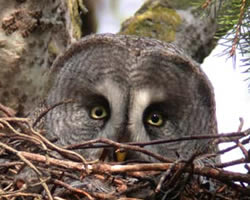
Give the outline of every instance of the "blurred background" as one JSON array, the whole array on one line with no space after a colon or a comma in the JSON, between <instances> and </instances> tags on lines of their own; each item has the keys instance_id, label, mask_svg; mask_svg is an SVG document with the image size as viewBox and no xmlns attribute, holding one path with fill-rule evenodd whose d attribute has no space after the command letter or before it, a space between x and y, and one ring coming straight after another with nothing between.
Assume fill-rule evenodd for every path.
<instances>
[{"instance_id":1,"label":"blurred background","mask_svg":"<svg viewBox=\"0 0 250 200\"><path fill-rule=\"evenodd\" d=\"M201 66L211 81L213 85L215 92L217 115L219 133L223 133L236 132L240 124L239 118L243 118L244 122L243 130L250 128L250 92L248 88L249 82L244 80L250 75L241 73L246 69L241 66L242 57L238 52L234 60L228 57L228 55L224 53L225 49L222 45L218 45L204 61ZM92 30L98 33L116 33L118 32L123 21L131 16L138 10L145 0L94 0L96 1L91 1L96 11L91 18L95 21L95 25ZM226 154L222 156L222 161L228 161L243 157L240 150L230 151L230 155ZM246 171L243 166L236 166L227 168L227 170L238 171L242 172ZM233 144L228 143L220 146L221 150ZM250 149L250 145L248 145L246 149ZM223 41L219 41L221 44Z\"/></svg>"}]
</instances>

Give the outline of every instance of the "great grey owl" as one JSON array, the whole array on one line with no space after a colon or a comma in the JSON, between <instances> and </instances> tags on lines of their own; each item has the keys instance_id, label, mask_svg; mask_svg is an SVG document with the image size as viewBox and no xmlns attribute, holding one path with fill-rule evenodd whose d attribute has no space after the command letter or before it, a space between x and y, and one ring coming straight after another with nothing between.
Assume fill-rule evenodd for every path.
<instances>
[{"instance_id":1,"label":"great grey owl","mask_svg":"<svg viewBox=\"0 0 250 200\"><path fill-rule=\"evenodd\" d=\"M217 134L214 97L212 86L204 73L200 69L198 64L173 45L152 39L133 36L105 34L101 35L91 35L74 44L61 56L57 59L52 69L53 74L57 74L47 99L47 104L52 105L66 99L73 99L74 103L64 104L57 107L49 112L46 117L46 126L49 136L57 139L57 143L61 145L68 145L98 138L106 138L123 143L128 142L145 142L160 139L168 139L194 135ZM150 150L171 158L176 158L177 155L187 159L191 156L197 146L208 146L208 141L192 140L144 147ZM81 152L88 159L97 159L100 155L103 149L88 149ZM151 160L148 156L128 151L127 159L138 159Z\"/></svg>"}]
</instances>

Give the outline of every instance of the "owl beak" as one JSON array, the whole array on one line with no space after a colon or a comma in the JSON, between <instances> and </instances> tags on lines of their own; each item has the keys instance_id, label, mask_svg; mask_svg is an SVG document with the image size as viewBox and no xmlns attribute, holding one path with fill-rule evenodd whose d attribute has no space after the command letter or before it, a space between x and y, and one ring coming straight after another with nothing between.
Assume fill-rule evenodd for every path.
<instances>
[{"instance_id":1,"label":"owl beak","mask_svg":"<svg viewBox=\"0 0 250 200\"><path fill-rule=\"evenodd\" d=\"M122 162L125 161L127 155L127 151L126 150L122 148L119 148L115 150L115 157L118 162Z\"/></svg>"},{"instance_id":2,"label":"owl beak","mask_svg":"<svg viewBox=\"0 0 250 200\"><path fill-rule=\"evenodd\" d=\"M110 160L113 160L114 162L114 160L118 162L122 162L126 160L127 155L127 151L125 149L121 148L117 148L117 149L113 151L113 157L111 158L114 158ZM111 157L109 157L110 153L111 153L112 156L112 153L110 151L110 149L106 149L106 148L104 149L103 150L99 158L100 161L104 161L106 159Z\"/></svg>"}]
</instances>

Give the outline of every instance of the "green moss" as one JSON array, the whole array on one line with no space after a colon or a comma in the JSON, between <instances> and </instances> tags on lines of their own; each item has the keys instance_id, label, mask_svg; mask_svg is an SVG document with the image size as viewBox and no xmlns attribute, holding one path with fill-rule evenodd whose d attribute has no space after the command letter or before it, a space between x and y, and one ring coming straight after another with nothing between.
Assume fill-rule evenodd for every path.
<instances>
[{"instance_id":1,"label":"green moss","mask_svg":"<svg viewBox=\"0 0 250 200\"><path fill-rule=\"evenodd\" d=\"M54 56L56 57L60 52L58 48L55 46L54 42L51 41L48 45L48 51L49 55Z\"/></svg>"},{"instance_id":2,"label":"green moss","mask_svg":"<svg viewBox=\"0 0 250 200\"><path fill-rule=\"evenodd\" d=\"M176 12L176 11L170 8L162 7L159 5L153 7L149 7L145 12L137 14L133 19L129 21L128 26L123 28L123 30L119 33L124 34L137 35L156 38L167 42L171 42L175 40L176 32L176 31L181 23L181 19L180 17Z\"/></svg>"},{"instance_id":3,"label":"green moss","mask_svg":"<svg viewBox=\"0 0 250 200\"><path fill-rule=\"evenodd\" d=\"M189 1L191 0L168 0L169 4L170 5L174 8L178 9L182 9L185 10L189 8L190 7L198 7L202 5L205 1L203 0L195 0Z\"/></svg>"}]
</instances>

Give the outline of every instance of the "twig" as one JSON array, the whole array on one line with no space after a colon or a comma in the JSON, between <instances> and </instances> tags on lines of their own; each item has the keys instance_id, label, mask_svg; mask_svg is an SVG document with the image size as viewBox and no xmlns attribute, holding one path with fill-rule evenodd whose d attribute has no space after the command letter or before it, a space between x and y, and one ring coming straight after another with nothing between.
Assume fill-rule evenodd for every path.
<instances>
[{"instance_id":1,"label":"twig","mask_svg":"<svg viewBox=\"0 0 250 200\"><path fill-rule=\"evenodd\" d=\"M90 169L91 169L92 173L120 173L134 171L164 171L168 169L171 165L171 163L154 163L150 164L144 164L128 165L122 166L124 165L115 165L101 164L97 164L91 165ZM230 172L214 168L197 166L195 165L193 168L189 167L185 168L184 172L192 172L195 174L205 176L216 179L222 181L239 181L243 182L250 183L250 175L233 172ZM175 170L176 170L184 166L184 164L178 164L175 166ZM249 193L250 195L250 191L248 191Z\"/></svg>"},{"instance_id":2,"label":"twig","mask_svg":"<svg viewBox=\"0 0 250 200\"><path fill-rule=\"evenodd\" d=\"M41 119L50 111L56 107L63 104L71 103L74 101L71 99L67 99L69 100L65 100L57 103L48 108L42 112L41 112L32 125L33 129Z\"/></svg>"},{"instance_id":3,"label":"twig","mask_svg":"<svg viewBox=\"0 0 250 200\"><path fill-rule=\"evenodd\" d=\"M23 162L9 162L5 163L0 163L0 167L9 167L13 166L22 165L25 163Z\"/></svg>"},{"instance_id":4,"label":"twig","mask_svg":"<svg viewBox=\"0 0 250 200\"><path fill-rule=\"evenodd\" d=\"M250 160L249 159L248 151L246 149L242 144L239 139L237 140L236 141L236 145L240 148L242 152L245 157L246 160ZM244 124L243 118L238 119L240 120L240 124L238 128L238 131L241 131Z\"/></svg>"},{"instance_id":5,"label":"twig","mask_svg":"<svg viewBox=\"0 0 250 200\"><path fill-rule=\"evenodd\" d=\"M205 9L211 4L212 0L206 0L206 2L204 4L203 2L202 9Z\"/></svg>"},{"instance_id":6,"label":"twig","mask_svg":"<svg viewBox=\"0 0 250 200\"><path fill-rule=\"evenodd\" d=\"M121 165L111 165L102 163L98 164L87 165L88 169L91 173L102 174L106 174L124 173L136 171L164 171L170 168L173 165L170 163L161 163L143 164ZM223 182L226 181L231 181L229 182L238 181L248 183L250 183L250 174L243 174L234 172L230 172L222 170L209 167L203 167L195 165L193 168L189 167L185 168L183 171L195 174L205 176L219 180ZM66 161L43 156L41 155L22 151L18 154L28 159L36 161L51 165L63 167L69 169L80 171L86 170L85 166L80 163L70 161ZM177 170L184 167L186 165L181 163L175 166L175 170ZM246 194L250 195L250 191Z\"/></svg>"},{"instance_id":7,"label":"twig","mask_svg":"<svg viewBox=\"0 0 250 200\"><path fill-rule=\"evenodd\" d=\"M41 184L45 190L47 194L49 199L52 200L53 200L52 196L49 189L47 185L43 180L42 173L28 160L21 154L22 153L18 151L13 148L12 148L9 146L0 142L0 146L8 151L9 151L15 154L25 163L36 173L41 183Z\"/></svg>"},{"instance_id":8,"label":"twig","mask_svg":"<svg viewBox=\"0 0 250 200\"><path fill-rule=\"evenodd\" d=\"M8 107L7 107L0 103L0 109L7 117L11 117L15 116L16 112L12 109Z\"/></svg>"},{"instance_id":9,"label":"twig","mask_svg":"<svg viewBox=\"0 0 250 200\"><path fill-rule=\"evenodd\" d=\"M223 163L221 163L215 164L215 167L222 168L228 167L240 164L246 163L246 159L245 158L241 158L239 159Z\"/></svg>"},{"instance_id":10,"label":"twig","mask_svg":"<svg viewBox=\"0 0 250 200\"><path fill-rule=\"evenodd\" d=\"M0 123L2 123L8 127L11 131L18 135L28 139L32 141L35 140L35 142L41 144L44 150L47 151L47 146L44 144L46 144L51 148L61 154L66 155L64 154L68 155L69 154L75 156L81 160L84 164L88 162L79 154L73 151L68 150L63 148L61 148L51 142L46 138L42 136L39 132L35 131L30 124L27 118L0 118ZM21 122L26 124L30 131L30 134L33 134L33 136L30 136L19 132L11 126L8 122L8 121ZM34 137L35 136L37 137Z\"/></svg>"},{"instance_id":11,"label":"twig","mask_svg":"<svg viewBox=\"0 0 250 200\"><path fill-rule=\"evenodd\" d=\"M1 192L0 197L4 198L17 197L23 196L24 197L33 197L38 199L42 199L42 195L33 193L20 192L16 192L16 191L12 193L4 193L2 194Z\"/></svg>"},{"instance_id":12,"label":"twig","mask_svg":"<svg viewBox=\"0 0 250 200\"><path fill-rule=\"evenodd\" d=\"M30 141L34 141L36 143L40 144L43 148L45 150L47 150L46 144L45 146L38 138L22 133L18 131L11 125L10 125L9 121L20 122L28 123L28 119L26 118L14 118L16 117L12 118L12 117L10 118L0 118L0 123L4 124L7 127L14 133L17 135L22 137Z\"/></svg>"},{"instance_id":13,"label":"twig","mask_svg":"<svg viewBox=\"0 0 250 200\"><path fill-rule=\"evenodd\" d=\"M239 118L240 124L238 128L237 132L241 132L244 124L244 119L241 117Z\"/></svg>"},{"instance_id":14,"label":"twig","mask_svg":"<svg viewBox=\"0 0 250 200\"><path fill-rule=\"evenodd\" d=\"M74 192L81 194L85 196L90 200L94 200L93 196L92 198L90 194L82 189L72 187L72 186L60 180L56 179L52 179L52 183L53 182L58 185L62 186L71 191Z\"/></svg>"},{"instance_id":15,"label":"twig","mask_svg":"<svg viewBox=\"0 0 250 200\"><path fill-rule=\"evenodd\" d=\"M100 138L92 140L91 140L84 142L77 146L77 147L82 146L91 145L95 143L102 143L109 144L103 147L110 147L115 146L115 147L127 149L140 152L155 158L160 161L167 162L173 162L173 160L160 155L161 154L154 153L147 150L143 148L136 146L135 146L131 144L126 144L120 143L104 138ZM64 148L70 149L75 149L75 145L73 148L71 147L73 146L67 147Z\"/></svg>"},{"instance_id":16,"label":"twig","mask_svg":"<svg viewBox=\"0 0 250 200\"><path fill-rule=\"evenodd\" d=\"M247 130L243 132L235 132L226 134L222 133L217 135L198 135L186 136L173 139L166 139L154 140L147 142L132 142L124 143L128 145L138 146L142 147L150 145L155 145L168 143L184 141L195 140L213 139L220 138L237 138L246 136L250 134L250 129ZM88 142L82 142L82 143L65 146L64 148L69 149L73 149L71 150L78 149L97 148L104 148L113 147L110 145L103 145L105 144L99 145L91 145L100 141L92 140ZM230 142L233 140L231 139L232 140L224 141L225 142Z\"/></svg>"}]
</instances>

